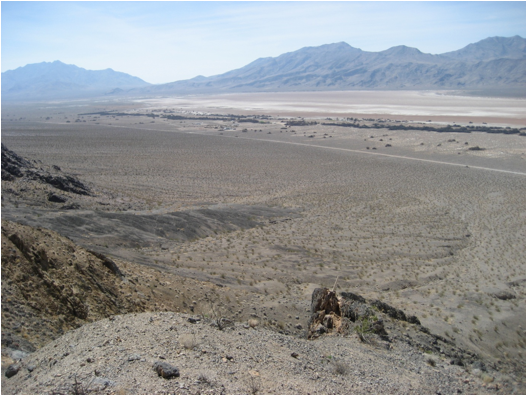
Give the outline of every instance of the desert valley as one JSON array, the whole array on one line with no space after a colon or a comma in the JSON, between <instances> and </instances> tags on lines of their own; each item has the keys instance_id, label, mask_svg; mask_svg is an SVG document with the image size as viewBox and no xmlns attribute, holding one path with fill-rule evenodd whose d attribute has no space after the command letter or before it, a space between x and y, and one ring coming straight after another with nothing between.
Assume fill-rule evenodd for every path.
<instances>
[{"instance_id":1,"label":"desert valley","mask_svg":"<svg viewBox=\"0 0 527 396\"><path fill-rule=\"evenodd\" d=\"M148 95L112 93L104 97L2 102L2 392L11 394L74 393L133 394L309 394L525 393L525 229L525 96L477 93L467 90L376 90L249 92ZM165 365L180 371L170 380ZM329 300L334 308L319 308Z\"/></svg>"}]
</instances>

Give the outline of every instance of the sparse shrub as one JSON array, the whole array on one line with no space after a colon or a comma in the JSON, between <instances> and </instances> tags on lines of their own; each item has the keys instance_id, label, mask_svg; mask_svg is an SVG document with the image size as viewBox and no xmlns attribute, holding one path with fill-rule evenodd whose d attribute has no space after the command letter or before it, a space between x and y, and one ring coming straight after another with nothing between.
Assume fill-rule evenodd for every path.
<instances>
[{"instance_id":1,"label":"sparse shrub","mask_svg":"<svg viewBox=\"0 0 527 396\"><path fill-rule=\"evenodd\" d=\"M361 342L368 342L366 343L372 342L368 335L375 333L374 323L378 321L378 317L375 315L363 318L354 328Z\"/></svg>"},{"instance_id":2,"label":"sparse shrub","mask_svg":"<svg viewBox=\"0 0 527 396\"><path fill-rule=\"evenodd\" d=\"M333 364L335 373L339 375L344 375L347 373L348 369L348 368L347 364L341 361L334 361Z\"/></svg>"},{"instance_id":3,"label":"sparse shrub","mask_svg":"<svg viewBox=\"0 0 527 396\"><path fill-rule=\"evenodd\" d=\"M248 388L249 393L253 395L255 395L262 389L262 385L261 381L258 377L252 376L248 376L250 377L246 380L246 384Z\"/></svg>"},{"instance_id":4,"label":"sparse shrub","mask_svg":"<svg viewBox=\"0 0 527 396\"><path fill-rule=\"evenodd\" d=\"M205 373L201 372L198 376L198 378L197 380L202 383L210 385L211 383L212 385L212 379Z\"/></svg>"},{"instance_id":5,"label":"sparse shrub","mask_svg":"<svg viewBox=\"0 0 527 396\"><path fill-rule=\"evenodd\" d=\"M482 377L483 382L488 384L493 382L494 381L494 377L491 376L486 374L483 374Z\"/></svg>"},{"instance_id":6,"label":"sparse shrub","mask_svg":"<svg viewBox=\"0 0 527 396\"><path fill-rule=\"evenodd\" d=\"M426 362L429 366L434 367L436 366L436 363L434 359L430 357L431 358L427 358Z\"/></svg>"},{"instance_id":7,"label":"sparse shrub","mask_svg":"<svg viewBox=\"0 0 527 396\"><path fill-rule=\"evenodd\" d=\"M198 344L195 334L183 334L179 339L180 344L186 349L192 350L199 345Z\"/></svg>"},{"instance_id":8,"label":"sparse shrub","mask_svg":"<svg viewBox=\"0 0 527 396\"><path fill-rule=\"evenodd\" d=\"M58 388L54 390L53 394L68 394L79 395L96 394L100 393L100 389L92 389L91 386L95 377L94 377L88 382L80 382L77 378L77 374L74 374L74 380L73 384L68 385L64 388Z\"/></svg>"}]
</instances>

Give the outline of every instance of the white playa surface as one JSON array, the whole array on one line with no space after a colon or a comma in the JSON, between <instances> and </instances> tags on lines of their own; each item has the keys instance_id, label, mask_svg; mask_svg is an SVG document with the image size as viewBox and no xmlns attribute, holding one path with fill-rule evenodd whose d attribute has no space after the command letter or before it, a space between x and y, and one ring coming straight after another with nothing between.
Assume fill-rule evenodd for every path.
<instances>
[{"instance_id":1,"label":"white playa surface","mask_svg":"<svg viewBox=\"0 0 527 396\"><path fill-rule=\"evenodd\" d=\"M465 122L496 124L516 126L524 126L526 117L526 100L522 98L504 98L471 96L449 91L341 91L337 92L296 92L274 93L249 93L171 97L136 100L149 106L158 108L162 106L184 110L225 113L231 112L250 114L267 114L285 116L315 117L320 116L363 117L392 117L396 119L404 119L424 121Z\"/></svg>"}]
</instances>

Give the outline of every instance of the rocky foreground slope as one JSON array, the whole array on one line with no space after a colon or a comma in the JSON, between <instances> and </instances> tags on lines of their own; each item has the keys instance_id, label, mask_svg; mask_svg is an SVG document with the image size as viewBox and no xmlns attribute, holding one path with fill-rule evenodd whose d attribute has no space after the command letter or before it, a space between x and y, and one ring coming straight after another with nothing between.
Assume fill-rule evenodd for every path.
<instances>
[{"instance_id":1,"label":"rocky foreground slope","mask_svg":"<svg viewBox=\"0 0 527 396\"><path fill-rule=\"evenodd\" d=\"M47 393L70 394L252 394L410 394L505 393L522 392L496 377L497 373L484 365L464 367L450 363L443 354L430 351L421 351L410 345L405 337L394 338L388 343L361 343L357 336L327 335L313 341L282 334L250 324L234 323L221 330L210 320L202 320L171 312L157 312L114 316L82 327L68 333L10 367L10 378L3 377L3 392L17 394L43 394ZM160 364L164 365L165 370L155 370Z\"/></svg>"},{"instance_id":2,"label":"rocky foreground slope","mask_svg":"<svg viewBox=\"0 0 527 396\"><path fill-rule=\"evenodd\" d=\"M350 292L336 293L327 289L314 289L308 323L299 324L295 332L287 334L278 327L255 318L242 322L233 320L235 316L227 306L226 294L235 295L231 289L166 274L164 283L150 274L155 270L137 268L82 248L53 231L25 226L3 220L2 225L2 391L10 394L77 393L131 394L202 393L363 393L522 393L521 386L470 351L464 350L420 325L419 320L381 301L369 301ZM166 379L153 370L156 362L165 363L179 372L179 376ZM202 305L207 296L211 304L206 310ZM188 314L159 311L187 311ZM180 289L179 295L168 284Z\"/></svg>"},{"instance_id":3,"label":"rocky foreground slope","mask_svg":"<svg viewBox=\"0 0 527 396\"><path fill-rule=\"evenodd\" d=\"M369 301L352 293L336 293L327 289L316 289L312 296L310 321L298 326L297 333L289 334L255 318L241 323L228 318L234 314L220 309L222 298L209 283L181 279L179 284L167 275L177 288L189 290L189 296L168 299L168 290L152 288L150 274L116 263L98 253L87 251L54 232L2 221L2 382L3 394L75 394L86 393L109 394L218 394L277 393L281 394L336 393L343 394L522 393L522 386L498 371L496 367L421 326L419 320L381 301ZM192 290L202 297L217 293L209 310L195 310L189 299ZM159 311L181 311L184 306L189 314ZM221 288L221 293L234 293L227 288Z\"/></svg>"}]
</instances>

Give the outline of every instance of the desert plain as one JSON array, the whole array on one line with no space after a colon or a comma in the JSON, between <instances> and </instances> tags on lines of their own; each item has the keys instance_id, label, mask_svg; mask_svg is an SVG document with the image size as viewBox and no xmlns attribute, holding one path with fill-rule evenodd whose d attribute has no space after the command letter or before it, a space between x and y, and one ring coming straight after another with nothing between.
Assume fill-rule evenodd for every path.
<instances>
[{"instance_id":1,"label":"desert plain","mask_svg":"<svg viewBox=\"0 0 527 396\"><path fill-rule=\"evenodd\" d=\"M215 286L225 314L238 322L254 319L288 334L300 336L307 322L312 291L318 287L335 288L385 302L418 317L423 326L492 362L525 389L525 99L469 96L462 93L406 92L267 93L146 99L114 99L10 105L2 104L2 143L21 156L59 167L104 193L104 198L85 198L77 209L65 209L53 202L40 201L21 191L3 199L10 182L2 182L2 219L51 229L72 239L75 243L109 256L124 268L131 265L171 302L157 308L192 314L206 309L198 288L178 287L182 279ZM211 227L188 234L171 226L168 215L205 216ZM425 127L441 128L448 124L474 128L470 133L424 131ZM490 127L517 128L524 134L488 133L477 130ZM368 128L340 126L348 118ZM411 126L406 129L389 129L393 125Z\"/></svg>"}]
</instances>

